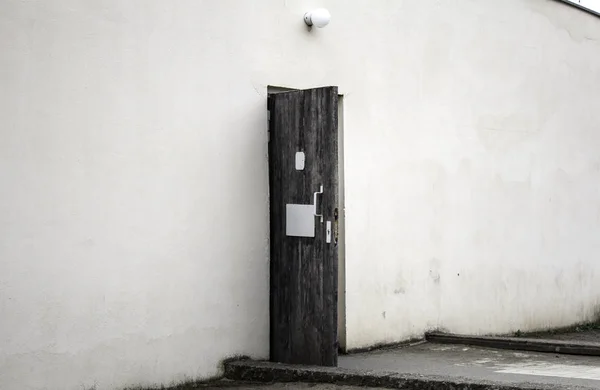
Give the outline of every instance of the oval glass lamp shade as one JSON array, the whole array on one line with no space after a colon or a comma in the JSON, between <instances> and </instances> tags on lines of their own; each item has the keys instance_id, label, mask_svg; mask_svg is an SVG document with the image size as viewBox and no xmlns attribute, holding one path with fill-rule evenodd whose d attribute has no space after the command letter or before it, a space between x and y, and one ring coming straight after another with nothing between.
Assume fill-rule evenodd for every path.
<instances>
[{"instance_id":1,"label":"oval glass lamp shade","mask_svg":"<svg viewBox=\"0 0 600 390\"><path fill-rule=\"evenodd\" d=\"M305 23L309 26L314 26L320 28L322 28L328 25L331 19L331 16L328 10L324 8L320 8L307 12L304 16Z\"/></svg>"}]
</instances>

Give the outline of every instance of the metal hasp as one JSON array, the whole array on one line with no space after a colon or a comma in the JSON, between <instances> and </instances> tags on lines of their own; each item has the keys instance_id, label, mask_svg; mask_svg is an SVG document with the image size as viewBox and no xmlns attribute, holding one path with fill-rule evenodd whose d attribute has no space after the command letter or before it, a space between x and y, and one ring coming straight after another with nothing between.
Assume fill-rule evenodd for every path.
<instances>
[{"instance_id":1,"label":"metal hasp","mask_svg":"<svg viewBox=\"0 0 600 390\"><path fill-rule=\"evenodd\" d=\"M313 204L286 204L286 236L307 237L315 237L315 217L320 217L320 222L323 223L323 214L318 214L317 207L317 196L324 193L322 184L319 191L313 193Z\"/></svg>"}]
</instances>

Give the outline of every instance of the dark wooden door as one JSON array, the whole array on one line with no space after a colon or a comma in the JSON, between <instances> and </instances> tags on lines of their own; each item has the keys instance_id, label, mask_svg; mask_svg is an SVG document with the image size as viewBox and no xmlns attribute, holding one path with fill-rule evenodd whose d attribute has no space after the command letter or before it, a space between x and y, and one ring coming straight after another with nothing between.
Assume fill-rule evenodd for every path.
<instances>
[{"instance_id":1,"label":"dark wooden door","mask_svg":"<svg viewBox=\"0 0 600 390\"><path fill-rule=\"evenodd\" d=\"M270 187L270 356L272 361L284 363L329 366L336 366L338 350L337 335L337 299L338 259L337 234L338 204L338 95L337 86L269 94L269 165Z\"/></svg>"}]
</instances>

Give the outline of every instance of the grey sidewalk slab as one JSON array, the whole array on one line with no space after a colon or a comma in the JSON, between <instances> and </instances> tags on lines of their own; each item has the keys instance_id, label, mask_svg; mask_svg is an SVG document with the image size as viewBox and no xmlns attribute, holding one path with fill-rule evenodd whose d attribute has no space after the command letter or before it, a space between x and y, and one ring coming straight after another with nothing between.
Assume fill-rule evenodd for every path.
<instances>
[{"instance_id":1,"label":"grey sidewalk slab","mask_svg":"<svg viewBox=\"0 0 600 390\"><path fill-rule=\"evenodd\" d=\"M577 355L600 356L600 343L596 342L584 341L581 338L575 339L564 337L560 339L551 339L515 337L485 336L474 336L439 333L430 333L426 335L426 340L436 343L453 344L459 344L504 349L565 354Z\"/></svg>"},{"instance_id":2,"label":"grey sidewalk slab","mask_svg":"<svg viewBox=\"0 0 600 390\"><path fill-rule=\"evenodd\" d=\"M348 355L342 359L341 367L353 369L384 371L391 371L414 374L443 376L453 378L466 378L476 382L483 381L512 386L532 385L537 386L565 386L569 388L575 386L600 389L600 357L576 356L542 353L527 353L467 346L426 343L417 346L387 351L382 351L366 354Z\"/></svg>"},{"instance_id":3,"label":"grey sidewalk slab","mask_svg":"<svg viewBox=\"0 0 600 390\"><path fill-rule=\"evenodd\" d=\"M337 368L299 366L285 365L266 362L245 361L231 362L226 364L226 376L231 379L270 382L321 382L360 386L429 390L486 389L505 390L528 389L600 389L600 358L537 353L526 353L475 347L426 343L420 345L391 350L379 351L341 356Z\"/></svg>"}]
</instances>

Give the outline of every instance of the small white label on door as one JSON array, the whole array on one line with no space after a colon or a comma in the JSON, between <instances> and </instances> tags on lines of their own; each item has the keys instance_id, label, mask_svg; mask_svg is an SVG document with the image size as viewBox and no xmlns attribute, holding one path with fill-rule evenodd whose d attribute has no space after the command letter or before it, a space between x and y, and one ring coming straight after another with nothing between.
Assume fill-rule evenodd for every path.
<instances>
[{"instance_id":1,"label":"small white label on door","mask_svg":"<svg viewBox=\"0 0 600 390\"><path fill-rule=\"evenodd\" d=\"M327 221L326 224L326 243L331 243L331 221Z\"/></svg>"},{"instance_id":2,"label":"small white label on door","mask_svg":"<svg viewBox=\"0 0 600 390\"><path fill-rule=\"evenodd\" d=\"M298 170L304 170L305 166L305 153L303 152L296 152L295 157L295 169Z\"/></svg>"}]
</instances>

